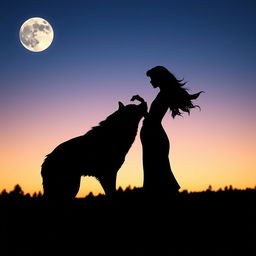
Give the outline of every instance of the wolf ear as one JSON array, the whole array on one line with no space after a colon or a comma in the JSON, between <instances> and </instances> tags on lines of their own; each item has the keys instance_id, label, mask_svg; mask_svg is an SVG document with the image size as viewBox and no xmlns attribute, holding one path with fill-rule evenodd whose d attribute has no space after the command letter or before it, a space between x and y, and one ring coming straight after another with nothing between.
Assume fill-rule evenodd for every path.
<instances>
[{"instance_id":1,"label":"wolf ear","mask_svg":"<svg viewBox=\"0 0 256 256\"><path fill-rule=\"evenodd\" d=\"M119 105L119 110L124 108L125 107L123 103L119 101L118 103Z\"/></svg>"}]
</instances>

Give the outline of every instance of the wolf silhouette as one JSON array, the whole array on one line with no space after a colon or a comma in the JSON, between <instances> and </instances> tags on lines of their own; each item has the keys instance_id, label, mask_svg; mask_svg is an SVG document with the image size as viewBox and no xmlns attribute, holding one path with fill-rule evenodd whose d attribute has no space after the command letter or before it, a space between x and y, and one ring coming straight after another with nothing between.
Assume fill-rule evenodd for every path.
<instances>
[{"instance_id":1,"label":"wolf silhouette","mask_svg":"<svg viewBox=\"0 0 256 256\"><path fill-rule=\"evenodd\" d=\"M98 126L94 127L84 135L71 139L57 146L51 153L47 155L42 165L41 173L43 181L44 196L47 198L74 198L79 190L81 176L93 176L97 178L107 195L113 194L116 190L116 176L118 171L124 162L125 157L133 143L137 134L138 124L147 111L147 106L145 102L141 102L139 105L131 104L125 106L123 103L119 102L119 106L118 110L108 116L105 120L100 122Z\"/></svg>"}]
</instances>

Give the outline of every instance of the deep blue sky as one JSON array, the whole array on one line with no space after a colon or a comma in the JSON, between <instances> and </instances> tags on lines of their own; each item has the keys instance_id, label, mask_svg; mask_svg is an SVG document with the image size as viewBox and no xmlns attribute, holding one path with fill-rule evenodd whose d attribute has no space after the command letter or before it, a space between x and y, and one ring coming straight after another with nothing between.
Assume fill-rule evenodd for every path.
<instances>
[{"instance_id":1,"label":"deep blue sky","mask_svg":"<svg viewBox=\"0 0 256 256\"><path fill-rule=\"evenodd\" d=\"M94 80L99 74L107 79L122 79L127 75L137 79L148 68L158 64L166 65L179 75L189 80L193 79L204 80L210 76L217 83L223 80L226 84L225 75L231 83L239 78L246 83L252 84L253 80L250 77L255 70L255 58L256 20L255 15L256 5L255 1L158 1L110 1L93 1L46 1L39 3L32 1L2 1L0 10L1 24L1 57L2 62L0 74L2 79L9 80L10 76L26 76L26 69L29 68L30 74L41 75L42 70L49 76L63 76L68 69L68 75L72 81L87 76ZM17 38L20 25L27 19L35 16L43 17L52 24L55 34L55 39L51 47L45 52L38 55L24 50ZM38 65L34 65L36 57Z\"/></svg>"},{"instance_id":2,"label":"deep blue sky","mask_svg":"<svg viewBox=\"0 0 256 256\"><path fill-rule=\"evenodd\" d=\"M168 131L172 138L177 141L174 145L182 146L182 140L195 138L195 133L200 134L197 140L206 143L200 150L207 153L210 161L216 163L211 158L212 148L233 148L225 159L226 166L231 161L227 159L244 155L239 161L248 163L248 172L256 171L247 157L254 155L256 120L255 114L256 102L255 76L256 72L256 1L242 0L238 1L230 0L205 1L189 0L156 0L100 1L96 0L86 1L58 1L54 0L36 1L3 0L0 7L0 58L1 62L0 75L0 140L9 150L2 148L2 156L7 159L26 149L37 148L34 167L30 166L29 153L19 159L28 159L26 163L20 163L21 171L31 175L39 167L43 157L57 143L85 131L116 109L119 99L127 104L132 95L140 94L150 103L156 93L151 87L145 73L148 69L158 65L166 66L179 78L184 78L192 92L205 91L198 102L202 109L200 114L195 111L192 118L168 123ZM40 17L49 21L54 30L54 41L47 50L39 53L28 52L19 41L19 29L23 22L32 17ZM11 182L23 183L31 188L25 175L21 174L18 167L10 167L9 173L15 173ZM183 174L184 166L176 171L185 184L193 184L185 181L190 174ZM195 177L201 178L206 164L198 167L193 163L195 171L200 170ZM230 177L234 177L231 170L240 164L234 161L234 166L225 167L230 170ZM174 146L174 160L181 156ZM220 169L225 165L218 161L219 166L213 166L213 170ZM37 172L36 180L40 184L40 176ZM1 169L9 170L6 163ZM210 185L204 178L205 185ZM197 151L193 149L186 154Z\"/></svg>"}]
</instances>

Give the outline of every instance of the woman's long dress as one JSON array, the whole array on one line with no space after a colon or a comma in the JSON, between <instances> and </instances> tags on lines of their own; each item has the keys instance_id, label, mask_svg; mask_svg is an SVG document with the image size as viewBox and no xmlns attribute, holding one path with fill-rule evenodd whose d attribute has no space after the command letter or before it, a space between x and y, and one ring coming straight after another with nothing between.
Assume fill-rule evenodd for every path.
<instances>
[{"instance_id":1,"label":"woman's long dress","mask_svg":"<svg viewBox=\"0 0 256 256\"><path fill-rule=\"evenodd\" d=\"M169 142L167 134L165 132L161 122L168 109L168 104L164 94L160 92L152 103L149 112L145 118L143 124L140 135L143 151L143 160L144 182L143 187L146 191L154 193L162 192L167 194L174 193L178 191L180 187L173 174L171 168L169 160Z\"/></svg>"}]
</instances>

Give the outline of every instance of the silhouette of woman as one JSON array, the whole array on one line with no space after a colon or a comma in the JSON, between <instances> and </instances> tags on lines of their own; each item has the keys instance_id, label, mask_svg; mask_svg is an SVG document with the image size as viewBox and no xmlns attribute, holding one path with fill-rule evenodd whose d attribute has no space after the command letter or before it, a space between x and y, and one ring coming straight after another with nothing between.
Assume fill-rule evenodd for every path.
<instances>
[{"instance_id":1,"label":"silhouette of woman","mask_svg":"<svg viewBox=\"0 0 256 256\"><path fill-rule=\"evenodd\" d=\"M158 88L161 90L151 104L149 111L145 117L140 134L143 151L143 159L144 181L143 187L145 191L156 194L160 193L165 194L176 194L180 187L173 174L171 168L168 155L169 155L169 141L167 136L161 123L168 109L172 112L172 117L183 114L179 111L190 113L190 109L200 106L192 104L192 100L197 99L201 92L194 94L189 94L186 88L182 87L186 84L180 80L176 79L174 75L163 66L157 66L147 71L147 76L151 78L151 83L154 88ZM145 101L138 95L133 96L132 100Z\"/></svg>"}]
</instances>

